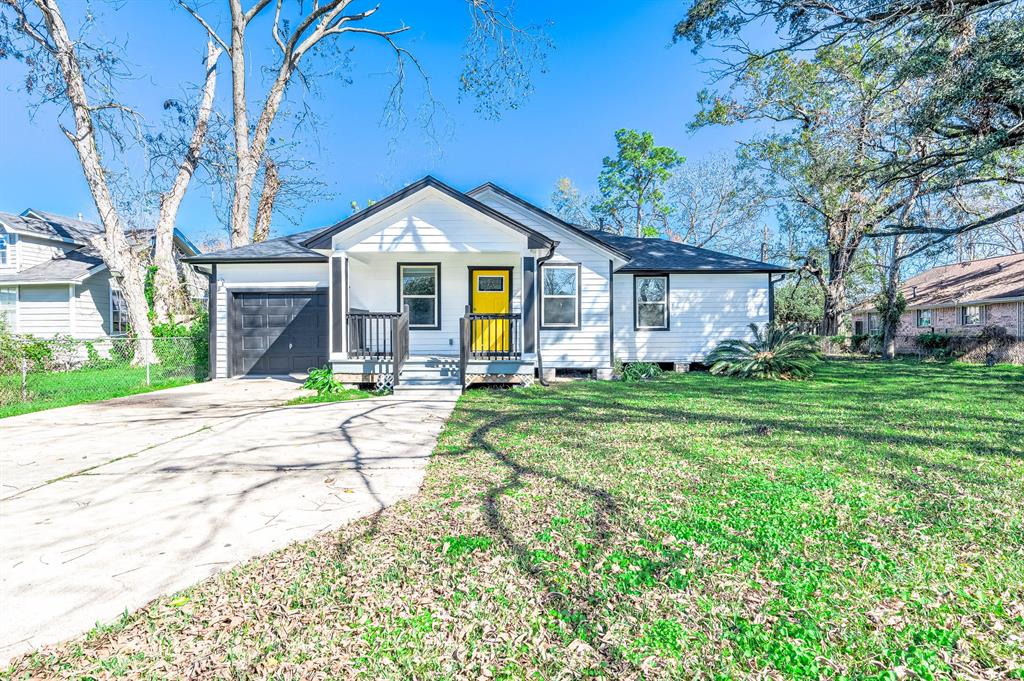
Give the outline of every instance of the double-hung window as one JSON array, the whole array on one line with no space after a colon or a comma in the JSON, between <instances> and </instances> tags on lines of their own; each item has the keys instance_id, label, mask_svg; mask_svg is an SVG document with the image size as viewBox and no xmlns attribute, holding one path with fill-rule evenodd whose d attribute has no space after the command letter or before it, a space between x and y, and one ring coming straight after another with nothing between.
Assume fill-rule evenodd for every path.
<instances>
[{"instance_id":1,"label":"double-hung window","mask_svg":"<svg viewBox=\"0 0 1024 681\"><path fill-rule=\"evenodd\" d=\"M921 309L916 311L917 321L917 327L932 327L932 310L928 309Z\"/></svg>"},{"instance_id":2,"label":"double-hung window","mask_svg":"<svg viewBox=\"0 0 1024 681\"><path fill-rule=\"evenodd\" d=\"M410 312L410 328L419 329L440 329L440 263L416 263L414 264L399 264L399 311L408 305Z\"/></svg>"},{"instance_id":3,"label":"double-hung window","mask_svg":"<svg viewBox=\"0 0 1024 681\"><path fill-rule=\"evenodd\" d=\"M127 334L128 330L128 319L127 308L121 291L117 289L111 289L110 294L110 336L121 336Z\"/></svg>"},{"instance_id":4,"label":"double-hung window","mask_svg":"<svg viewBox=\"0 0 1024 681\"><path fill-rule=\"evenodd\" d=\"M961 307L961 324L965 326L973 326L980 325L983 320L983 307L978 305L970 305Z\"/></svg>"},{"instance_id":5,"label":"double-hung window","mask_svg":"<svg viewBox=\"0 0 1024 681\"><path fill-rule=\"evenodd\" d=\"M665 330L669 328L668 294L669 286L669 277L665 275L638 275L634 277L635 326L636 330Z\"/></svg>"},{"instance_id":6,"label":"double-hung window","mask_svg":"<svg viewBox=\"0 0 1024 681\"><path fill-rule=\"evenodd\" d=\"M580 304L579 291L580 269L579 265L545 265L541 269L542 274L541 301L541 326L553 328L577 328L580 324Z\"/></svg>"},{"instance_id":7,"label":"double-hung window","mask_svg":"<svg viewBox=\"0 0 1024 681\"><path fill-rule=\"evenodd\" d=\"M0 288L0 318L5 324L8 330L12 332L17 332L16 324L17 320L16 314L18 293L16 288L9 287L5 288Z\"/></svg>"},{"instance_id":8,"label":"double-hung window","mask_svg":"<svg viewBox=\"0 0 1024 681\"><path fill-rule=\"evenodd\" d=\"M11 258L10 251L11 241L10 237L6 232L0 231L0 266L5 266L11 263Z\"/></svg>"}]
</instances>

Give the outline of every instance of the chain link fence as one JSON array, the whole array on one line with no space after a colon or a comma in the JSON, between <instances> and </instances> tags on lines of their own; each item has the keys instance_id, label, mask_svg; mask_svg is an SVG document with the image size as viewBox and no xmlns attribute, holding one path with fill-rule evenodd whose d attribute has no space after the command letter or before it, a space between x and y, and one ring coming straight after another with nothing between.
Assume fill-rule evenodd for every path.
<instances>
[{"instance_id":1,"label":"chain link fence","mask_svg":"<svg viewBox=\"0 0 1024 681\"><path fill-rule=\"evenodd\" d=\"M28 338L14 338L0 347L0 417L42 409L100 400L205 380L208 375L208 343L203 339L194 337L142 338L121 337L84 340L59 337L50 339Z\"/></svg>"}]
</instances>

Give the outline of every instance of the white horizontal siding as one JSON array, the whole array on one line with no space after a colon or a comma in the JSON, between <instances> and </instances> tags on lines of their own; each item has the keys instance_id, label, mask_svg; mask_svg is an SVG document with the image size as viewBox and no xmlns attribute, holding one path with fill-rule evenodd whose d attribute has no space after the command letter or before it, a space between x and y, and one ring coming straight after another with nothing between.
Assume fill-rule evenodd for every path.
<instances>
[{"instance_id":1,"label":"white horizontal siding","mask_svg":"<svg viewBox=\"0 0 1024 681\"><path fill-rule=\"evenodd\" d=\"M21 285L19 290L18 313L18 323L19 333L48 337L60 334L71 334L70 324L69 285L63 285L37 286Z\"/></svg>"},{"instance_id":2,"label":"white horizontal siding","mask_svg":"<svg viewBox=\"0 0 1024 681\"><path fill-rule=\"evenodd\" d=\"M392 209L361 224L350 234L342 233L335 246L350 253L383 252L417 253L422 252L451 253L466 252L520 252L526 248L526 236L446 196L431 190L425 190L421 199L404 204L399 212Z\"/></svg>"},{"instance_id":3,"label":"white horizontal siding","mask_svg":"<svg viewBox=\"0 0 1024 681\"><path fill-rule=\"evenodd\" d=\"M475 254L453 253L353 253L349 252L349 307L355 309L364 309L373 312L395 312L398 308L398 262L440 263L441 275L440 330L410 329L410 353L416 355L443 354L457 354L459 350L459 319L464 316L469 300L469 267L513 267L512 280L512 313L521 312L522 261L519 253L481 253Z\"/></svg>"},{"instance_id":4,"label":"white horizontal siding","mask_svg":"<svg viewBox=\"0 0 1024 681\"><path fill-rule=\"evenodd\" d=\"M670 274L670 330L634 330L633 274L616 274L614 296L615 356L622 361L663 361L689 362L700 361L721 341L730 338L749 338L749 323L766 323L769 317L768 274Z\"/></svg>"},{"instance_id":5,"label":"white horizontal siding","mask_svg":"<svg viewBox=\"0 0 1024 681\"><path fill-rule=\"evenodd\" d=\"M109 335L110 329L110 276L108 272L104 271L87 279L84 283L75 287L76 295L75 303L74 334L77 338L83 338L90 339Z\"/></svg>"},{"instance_id":6,"label":"white horizontal siding","mask_svg":"<svg viewBox=\"0 0 1024 681\"><path fill-rule=\"evenodd\" d=\"M532 211L523 208L492 192L485 192L476 197L481 201L525 225L542 233L550 234L560 240L555 255L548 263L578 263L581 267L580 298L580 329L543 329L539 332L544 365L550 368L611 368L609 309L609 256L583 239L555 226L551 221ZM538 297L538 318L540 315L540 301Z\"/></svg>"}]
</instances>

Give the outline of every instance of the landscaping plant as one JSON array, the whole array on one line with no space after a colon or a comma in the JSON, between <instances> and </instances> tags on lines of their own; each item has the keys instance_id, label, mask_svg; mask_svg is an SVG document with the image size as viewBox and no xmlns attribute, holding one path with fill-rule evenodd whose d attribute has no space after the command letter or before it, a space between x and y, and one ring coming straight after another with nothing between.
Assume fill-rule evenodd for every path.
<instances>
[{"instance_id":1,"label":"landscaping plant","mask_svg":"<svg viewBox=\"0 0 1024 681\"><path fill-rule=\"evenodd\" d=\"M345 389L343 384L335 379L333 371L328 363L321 368L314 368L310 369L308 376L303 385L305 389L315 390L318 396L323 396L336 394L341 392Z\"/></svg>"},{"instance_id":2,"label":"landscaping plant","mask_svg":"<svg viewBox=\"0 0 1024 681\"><path fill-rule=\"evenodd\" d=\"M711 373L758 379L804 379L813 375L813 370L820 357L818 341L815 337L801 333L795 324L778 325L771 323L765 325L763 329L753 322L750 326L755 340L728 339L722 342L708 355L707 360L712 366Z\"/></svg>"},{"instance_id":3,"label":"landscaping plant","mask_svg":"<svg viewBox=\"0 0 1024 681\"><path fill-rule=\"evenodd\" d=\"M662 375L663 371L659 365L653 363L643 362L633 362L623 364L619 373L624 381L631 382L651 380Z\"/></svg>"}]
</instances>

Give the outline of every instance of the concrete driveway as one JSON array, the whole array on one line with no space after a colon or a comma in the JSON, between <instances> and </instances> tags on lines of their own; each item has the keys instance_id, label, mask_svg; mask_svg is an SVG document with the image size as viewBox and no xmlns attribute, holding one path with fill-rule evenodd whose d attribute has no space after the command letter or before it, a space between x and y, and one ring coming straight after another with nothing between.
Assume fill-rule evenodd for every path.
<instances>
[{"instance_id":1,"label":"concrete driveway","mask_svg":"<svg viewBox=\"0 0 1024 681\"><path fill-rule=\"evenodd\" d=\"M158 595L184 588L236 563L372 513L418 491L425 465L457 395L443 392L316 405L280 406L298 394L296 383L278 378L213 382L0 420L0 667L16 654L70 637L141 606Z\"/></svg>"}]
</instances>

